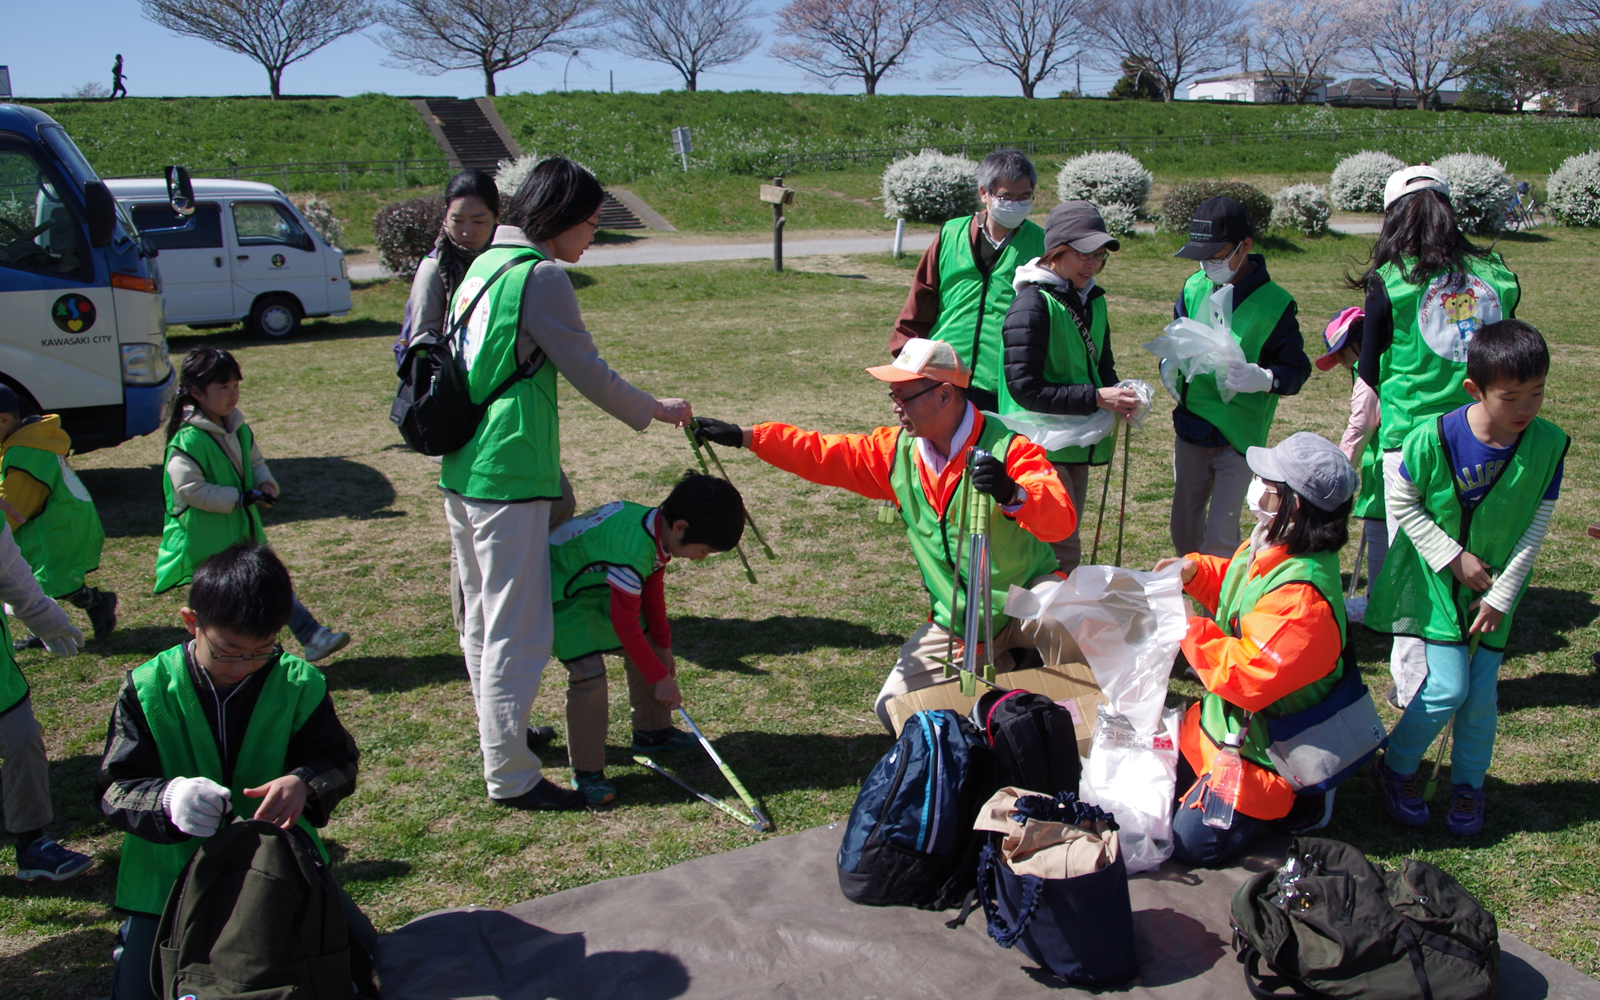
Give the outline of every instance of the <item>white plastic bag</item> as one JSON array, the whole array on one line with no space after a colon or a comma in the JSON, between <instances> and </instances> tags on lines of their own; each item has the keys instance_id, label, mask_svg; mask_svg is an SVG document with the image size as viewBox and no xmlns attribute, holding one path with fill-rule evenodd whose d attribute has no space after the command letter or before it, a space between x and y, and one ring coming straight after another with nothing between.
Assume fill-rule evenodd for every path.
<instances>
[{"instance_id":1,"label":"white plastic bag","mask_svg":"<svg viewBox=\"0 0 1600 1000\"><path fill-rule=\"evenodd\" d=\"M1063 448L1092 446L1116 432L1115 414L1111 410L1098 409L1091 415L1061 415L1023 411L1002 415L985 411L985 416L1000 422L1013 432L1019 434L1048 451L1055 451ZM1141 401L1130 420L1135 429L1141 428L1153 398L1153 390L1146 381L1126 378L1114 387L1132 389Z\"/></svg>"},{"instance_id":2,"label":"white plastic bag","mask_svg":"<svg viewBox=\"0 0 1600 1000\"><path fill-rule=\"evenodd\" d=\"M1162 335L1141 346L1161 359L1176 361L1178 374L1187 382L1202 374L1210 374L1214 377L1223 402L1228 404L1236 393L1225 386L1230 361L1243 363L1247 360L1240 345L1231 333L1232 296L1233 286L1228 283L1210 296L1209 325L1205 318L1187 317L1175 320L1164 328Z\"/></svg>"},{"instance_id":3,"label":"white plastic bag","mask_svg":"<svg viewBox=\"0 0 1600 1000\"><path fill-rule=\"evenodd\" d=\"M1152 735L1140 735L1124 718L1110 713L1103 704L1098 710L1091 750L1080 783L1080 799L1110 811L1118 824L1121 847L1128 873L1157 869L1173 853L1172 822L1178 755L1178 731L1183 712L1175 708L1162 711L1160 731Z\"/></svg>"}]
</instances>

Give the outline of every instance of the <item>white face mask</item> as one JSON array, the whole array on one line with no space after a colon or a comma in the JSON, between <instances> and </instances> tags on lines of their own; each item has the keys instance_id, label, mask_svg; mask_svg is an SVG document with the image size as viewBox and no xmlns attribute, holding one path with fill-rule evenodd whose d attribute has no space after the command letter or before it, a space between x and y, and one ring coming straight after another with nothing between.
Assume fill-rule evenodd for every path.
<instances>
[{"instance_id":1,"label":"white face mask","mask_svg":"<svg viewBox=\"0 0 1600 1000\"><path fill-rule=\"evenodd\" d=\"M1019 201L1000 198L994 198L989 205L989 217L1004 229L1016 229L1030 215L1033 207L1032 200Z\"/></svg>"},{"instance_id":2,"label":"white face mask","mask_svg":"<svg viewBox=\"0 0 1600 1000\"><path fill-rule=\"evenodd\" d=\"M1220 285L1226 284L1232 281L1237 271L1229 262L1232 258L1231 254L1229 257L1218 260L1206 260L1202 262L1202 268L1207 277L1213 284Z\"/></svg>"},{"instance_id":3,"label":"white face mask","mask_svg":"<svg viewBox=\"0 0 1600 1000\"><path fill-rule=\"evenodd\" d=\"M1263 508L1262 503L1267 493L1266 484L1257 476L1252 479L1247 491L1247 507L1261 525L1269 525L1275 516L1275 512L1269 512Z\"/></svg>"}]
</instances>

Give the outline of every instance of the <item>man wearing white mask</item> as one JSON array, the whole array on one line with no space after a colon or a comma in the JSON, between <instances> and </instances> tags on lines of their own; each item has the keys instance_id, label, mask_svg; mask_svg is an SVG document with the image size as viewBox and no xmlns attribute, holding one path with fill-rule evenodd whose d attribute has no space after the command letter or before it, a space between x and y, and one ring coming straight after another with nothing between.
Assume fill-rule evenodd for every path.
<instances>
[{"instance_id":1,"label":"man wearing white mask","mask_svg":"<svg viewBox=\"0 0 1600 1000\"><path fill-rule=\"evenodd\" d=\"M1252 478L1244 457L1248 447L1265 447L1279 396L1296 395L1310 375L1311 363L1306 355L1293 297L1269 277L1263 254L1252 253L1254 228L1245 207L1233 198L1217 197L1204 202L1194 213L1187 244L1174 256L1200 262L1202 267L1187 279L1174 307L1174 318L1192 316L1206 323L1211 317L1210 297L1224 285L1232 288L1231 332L1247 360L1230 364L1225 386L1235 394L1225 403L1213 377L1178 383L1178 406L1173 410L1175 487L1170 522L1171 539L1177 553L1199 552L1220 557L1230 556L1240 544L1240 510Z\"/></svg>"},{"instance_id":2,"label":"man wearing white mask","mask_svg":"<svg viewBox=\"0 0 1600 1000\"><path fill-rule=\"evenodd\" d=\"M1017 267L1044 254L1044 230L1029 219L1037 176L1034 166L1020 150L1008 148L995 151L982 159L977 172L980 211L946 222L918 265L906 303L895 322L888 347L894 358L909 340L924 337L950 343L972 374L967 398L980 410L996 410L1001 372L1002 324L1015 295L1013 280Z\"/></svg>"}]
</instances>

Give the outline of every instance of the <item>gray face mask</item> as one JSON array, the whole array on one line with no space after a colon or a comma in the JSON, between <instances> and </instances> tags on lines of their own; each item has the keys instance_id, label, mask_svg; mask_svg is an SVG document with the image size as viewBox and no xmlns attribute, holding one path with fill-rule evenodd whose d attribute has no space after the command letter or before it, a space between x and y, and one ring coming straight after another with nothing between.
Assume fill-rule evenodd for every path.
<instances>
[{"instance_id":1,"label":"gray face mask","mask_svg":"<svg viewBox=\"0 0 1600 1000\"><path fill-rule=\"evenodd\" d=\"M1220 285L1226 284L1232 281L1237 272L1237 268L1232 267L1229 262L1232 258L1232 253L1228 257L1218 260L1208 260L1202 261L1202 268L1207 277L1213 284ZM1237 246L1233 252L1237 253Z\"/></svg>"}]
</instances>

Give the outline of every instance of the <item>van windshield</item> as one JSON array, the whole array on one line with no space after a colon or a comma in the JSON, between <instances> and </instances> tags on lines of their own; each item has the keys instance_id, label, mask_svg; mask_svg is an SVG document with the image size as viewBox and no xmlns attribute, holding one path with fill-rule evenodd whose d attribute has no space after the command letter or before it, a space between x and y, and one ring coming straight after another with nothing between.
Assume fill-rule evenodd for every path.
<instances>
[{"instance_id":1,"label":"van windshield","mask_svg":"<svg viewBox=\"0 0 1600 1000\"><path fill-rule=\"evenodd\" d=\"M39 130L42 138L80 188L85 183L99 180L98 176L87 160L62 128L58 126L41 126Z\"/></svg>"}]
</instances>

